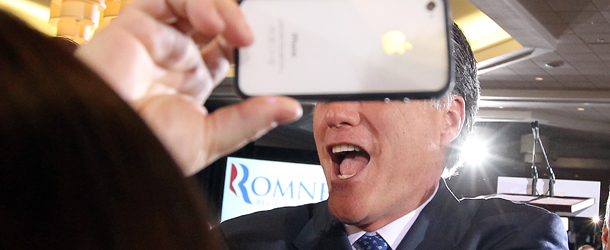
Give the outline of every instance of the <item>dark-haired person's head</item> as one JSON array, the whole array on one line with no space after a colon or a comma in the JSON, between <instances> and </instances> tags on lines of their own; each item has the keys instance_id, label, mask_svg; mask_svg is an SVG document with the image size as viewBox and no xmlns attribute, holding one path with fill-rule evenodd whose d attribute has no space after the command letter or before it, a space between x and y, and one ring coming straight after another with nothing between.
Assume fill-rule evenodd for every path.
<instances>
[{"instance_id":1,"label":"dark-haired person's head","mask_svg":"<svg viewBox=\"0 0 610 250\"><path fill-rule=\"evenodd\" d=\"M173 159L136 113L92 71L72 56L72 52L63 48L49 38L33 30L9 14L0 12L0 98L0 197L0 249L215 249L216 245L203 213L204 207L197 193L185 179Z\"/></svg>"},{"instance_id":2,"label":"dark-haired person's head","mask_svg":"<svg viewBox=\"0 0 610 250\"><path fill-rule=\"evenodd\" d=\"M459 156L459 148L471 133L477 108L479 85L477 78L476 63L469 45L461 31L455 24L453 28L452 45L456 71L455 88L439 99L429 100L378 102L374 101L358 102L334 102L317 104L314 116L314 134L320 161L323 167L330 190L328 204L331 214L345 224L355 225L366 231L374 231L412 211L429 199L438 187L441 176L449 176L461 163Z\"/></svg>"}]
</instances>

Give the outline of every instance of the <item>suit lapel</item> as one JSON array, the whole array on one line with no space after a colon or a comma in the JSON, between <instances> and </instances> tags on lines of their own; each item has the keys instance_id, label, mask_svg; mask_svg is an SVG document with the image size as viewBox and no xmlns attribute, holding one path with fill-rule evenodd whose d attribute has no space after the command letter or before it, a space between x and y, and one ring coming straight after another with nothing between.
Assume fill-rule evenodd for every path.
<instances>
[{"instance_id":1,"label":"suit lapel","mask_svg":"<svg viewBox=\"0 0 610 250\"><path fill-rule=\"evenodd\" d=\"M444 180L440 180L439 189L435 196L422 211L408 232L399 245L396 250L437 249L451 249L461 239L468 228L471 218L461 218L455 216L459 214L460 205L458 201L448 188ZM315 205L311 212L311 218L299 234L293 243L296 249L301 250L321 250L325 249L348 250L352 249L347 238L344 225L332 218L328 211L327 203L325 202Z\"/></svg>"},{"instance_id":2,"label":"suit lapel","mask_svg":"<svg viewBox=\"0 0 610 250\"><path fill-rule=\"evenodd\" d=\"M470 218L456 218L455 216L459 208L459 202L448 188L444 180L440 180L439 188L435 196L426 206L422 211L399 245L396 250L434 249L450 249L462 238L465 231L464 227L470 225L466 221Z\"/></svg>"},{"instance_id":3,"label":"suit lapel","mask_svg":"<svg viewBox=\"0 0 610 250\"><path fill-rule=\"evenodd\" d=\"M418 249L418 247L424 239L426 232L429 227L431 222L430 218L426 217L427 216L422 217L423 212L422 210L422 214L418 217L401 242L398 246L396 250L413 250Z\"/></svg>"},{"instance_id":4,"label":"suit lapel","mask_svg":"<svg viewBox=\"0 0 610 250\"><path fill-rule=\"evenodd\" d=\"M303 229L293 243L296 249L303 250L319 250L326 249L351 250L351 248L344 227L344 225L332 218L328 211L327 202L321 203L313 209L311 218Z\"/></svg>"}]
</instances>

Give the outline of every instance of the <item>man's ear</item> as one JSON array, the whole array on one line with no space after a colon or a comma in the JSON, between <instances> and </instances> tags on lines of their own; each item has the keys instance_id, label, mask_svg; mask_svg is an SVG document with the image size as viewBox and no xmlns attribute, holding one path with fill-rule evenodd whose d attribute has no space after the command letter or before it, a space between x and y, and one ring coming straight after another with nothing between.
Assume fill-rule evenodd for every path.
<instances>
[{"instance_id":1,"label":"man's ear","mask_svg":"<svg viewBox=\"0 0 610 250\"><path fill-rule=\"evenodd\" d=\"M444 127L441 133L441 141L442 145L447 145L453 141L460 134L465 118L465 103L463 97L459 96L454 96L450 102L449 110L448 108L444 114L445 124L444 122Z\"/></svg>"},{"instance_id":2,"label":"man's ear","mask_svg":"<svg viewBox=\"0 0 610 250\"><path fill-rule=\"evenodd\" d=\"M601 241L605 247L608 243L608 239L609 233L607 222L605 222L602 231Z\"/></svg>"}]
</instances>

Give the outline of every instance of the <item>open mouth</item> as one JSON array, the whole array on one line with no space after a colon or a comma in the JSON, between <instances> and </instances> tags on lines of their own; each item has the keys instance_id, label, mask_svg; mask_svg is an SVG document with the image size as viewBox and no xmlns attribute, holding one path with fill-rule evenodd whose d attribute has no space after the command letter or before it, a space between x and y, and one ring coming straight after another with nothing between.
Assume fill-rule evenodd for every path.
<instances>
[{"instance_id":1,"label":"open mouth","mask_svg":"<svg viewBox=\"0 0 610 250\"><path fill-rule=\"evenodd\" d=\"M335 174L341 179L348 179L354 176L362 170L368 163L370 159L370 155L364 150L358 146L349 144L341 144L332 146L331 151L331 158L333 162L338 166Z\"/></svg>"}]
</instances>

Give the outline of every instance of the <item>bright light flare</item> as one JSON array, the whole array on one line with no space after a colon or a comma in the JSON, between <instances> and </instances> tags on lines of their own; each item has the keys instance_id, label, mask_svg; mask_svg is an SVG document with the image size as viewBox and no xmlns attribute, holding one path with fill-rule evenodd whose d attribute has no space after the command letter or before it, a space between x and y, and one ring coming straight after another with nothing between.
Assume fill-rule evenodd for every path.
<instances>
[{"instance_id":1,"label":"bright light flare","mask_svg":"<svg viewBox=\"0 0 610 250\"><path fill-rule=\"evenodd\" d=\"M488 156L488 146L486 142L481 139L476 137L473 137L466 141L462 148L462 156L466 164L480 165L485 162Z\"/></svg>"},{"instance_id":2,"label":"bright light flare","mask_svg":"<svg viewBox=\"0 0 610 250\"><path fill-rule=\"evenodd\" d=\"M600 217L599 216L595 216L591 218L592 222L596 224L600 222Z\"/></svg>"}]
</instances>

